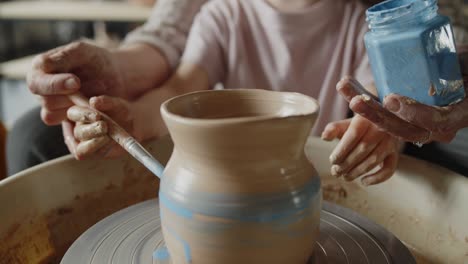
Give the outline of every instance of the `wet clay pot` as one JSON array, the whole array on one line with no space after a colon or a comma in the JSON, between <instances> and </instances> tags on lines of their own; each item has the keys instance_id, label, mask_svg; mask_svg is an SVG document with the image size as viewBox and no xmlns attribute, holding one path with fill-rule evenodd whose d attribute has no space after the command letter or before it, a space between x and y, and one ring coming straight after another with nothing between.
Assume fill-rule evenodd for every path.
<instances>
[{"instance_id":1,"label":"wet clay pot","mask_svg":"<svg viewBox=\"0 0 468 264\"><path fill-rule=\"evenodd\" d=\"M319 217L321 205L320 179L315 169L308 161L304 152L304 145L318 114L319 106L315 100L300 94L248 89L197 92L173 98L162 105L161 111L175 145L174 151L163 175L159 196L164 237L173 264L191 263L198 264L260 263L305 264L313 252L314 242L318 233Z\"/></svg>"}]
</instances>

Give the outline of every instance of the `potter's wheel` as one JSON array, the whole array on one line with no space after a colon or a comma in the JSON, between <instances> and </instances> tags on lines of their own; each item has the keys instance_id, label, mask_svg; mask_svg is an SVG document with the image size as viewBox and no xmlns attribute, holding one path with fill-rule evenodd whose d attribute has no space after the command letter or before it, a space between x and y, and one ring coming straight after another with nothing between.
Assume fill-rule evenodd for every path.
<instances>
[{"instance_id":1,"label":"potter's wheel","mask_svg":"<svg viewBox=\"0 0 468 264\"><path fill-rule=\"evenodd\" d=\"M151 200L130 207L116 213L104 219L81 235L70 248L62 260L62 264L100 264L104 263L123 264L141 264L145 263L162 264L168 262L153 259L153 254L161 256L164 245L160 224L159 211L157 200ZM359 215L349 210L324 201L321 218L319 239L316 243L315 255L311 258L310 263L377 263L381 264L388 263L416 263L409 250L395 237L384 229Z\"/></svg>"}]
</instances>

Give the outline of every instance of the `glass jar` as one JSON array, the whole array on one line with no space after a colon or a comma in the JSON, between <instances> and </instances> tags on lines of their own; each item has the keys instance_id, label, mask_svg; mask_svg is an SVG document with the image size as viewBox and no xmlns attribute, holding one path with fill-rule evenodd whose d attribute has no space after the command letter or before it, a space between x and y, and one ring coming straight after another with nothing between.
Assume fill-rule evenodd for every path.
<instances>
[{"instance_id":1,"label":"glass jar","mask_svg":"<svg viewBox=\"0 0 468 264\"><path fill-rule=\"evenodd\" d=\"M444 106L458 102L464 98L465 92L452 29L449 18L438 14L437 0L389 0L376 5L368 9L366 13L370 31L366 33L365 42L380 100L390 93L394 93L406 96L428 105Z\"/></svg>"}]
</instances>

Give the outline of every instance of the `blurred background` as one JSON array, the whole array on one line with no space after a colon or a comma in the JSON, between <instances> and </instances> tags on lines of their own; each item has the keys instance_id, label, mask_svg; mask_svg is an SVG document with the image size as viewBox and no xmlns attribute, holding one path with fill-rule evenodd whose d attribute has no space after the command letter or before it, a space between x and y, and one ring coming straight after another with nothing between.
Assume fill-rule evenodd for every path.
<instances>
[{"instance_id":1,"label":"blurred background","mask_svg":"<svg viewBox=\"0 0 468 264\"><path fill-rule=\"evenodd\" d=\"M127 33L144 22L149 15L153 4L152 0L130 0L88 1L84 0L64 1L56 0L8 1L0 0L0 119L7 128L12 126L15 120L24 113L38 104L33 95L29 94L25 81L25 76L33 56L42 52L73 41L85 38L105 47L117 47Z\"/></svg>"}]
</instances>

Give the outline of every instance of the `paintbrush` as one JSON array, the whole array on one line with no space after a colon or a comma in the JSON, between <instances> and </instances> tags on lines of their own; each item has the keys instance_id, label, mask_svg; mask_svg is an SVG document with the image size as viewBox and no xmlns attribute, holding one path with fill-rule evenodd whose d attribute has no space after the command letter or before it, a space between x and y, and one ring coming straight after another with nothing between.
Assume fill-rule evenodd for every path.
<instances>
[{"instance_id":1,"label":"paintbrush","mask_svg":"<svg viewBox=\"0 0 468 264\"><path fill-rule=\"evenodd\" d=\"M140 162L155 175L161 179L164 169L163 165L152 156L143 146L124 129L119 125L111 118L107 115L95 109L91 109L98 113L102 116L103 120L107 122L108 126L108 135L123 148L136 159ZM84 97L81 93L75 93L67 96L76 106L91 108L88 101L88 98Z\"/></svg>"}]
</instances>

